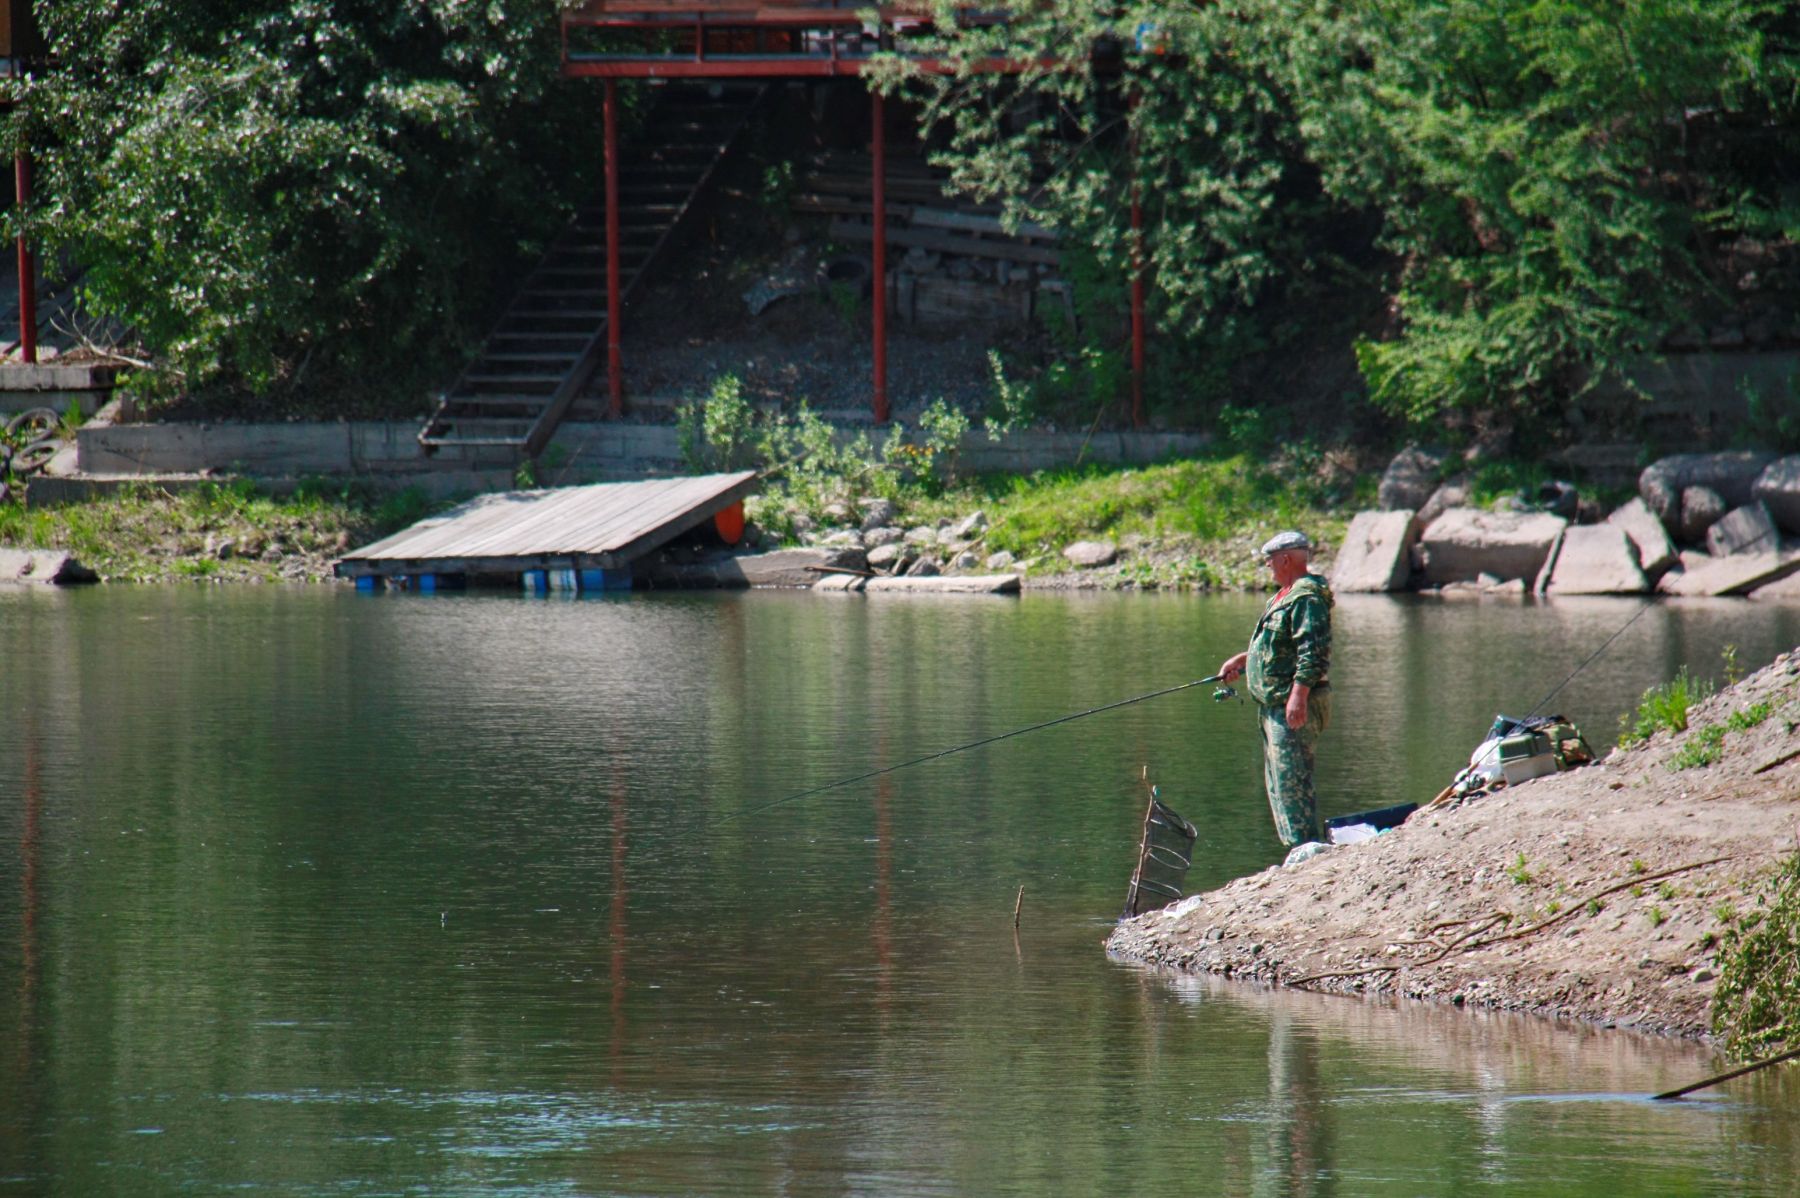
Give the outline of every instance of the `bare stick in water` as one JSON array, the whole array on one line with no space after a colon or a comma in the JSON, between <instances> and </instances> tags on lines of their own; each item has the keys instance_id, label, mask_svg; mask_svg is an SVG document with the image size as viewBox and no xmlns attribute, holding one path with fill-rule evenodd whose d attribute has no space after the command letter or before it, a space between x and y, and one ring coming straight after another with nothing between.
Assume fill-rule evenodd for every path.
<instances>
[{"instance_id":1,"label":"bare stick in water","mask_svg":"<svg viewBox=\"0 0 1800 1198\"><path fill-rule=\"evenodd\" d=\"M1024 887L1022 884L1018 890L1015 905L1013 924L1015 930L1019 929Z\"/></svg>"},{"instance_id":2,"label":"bare stick in water","mask_svg":"<svg viewBox=\"0 0 1800 1198\"><path fill-rule=\"evenodd\" d=\"M1658 1101L1678 1098L1697 1090L1701 1089L1754 1072L1781 1062L1800 1057L1800 1047L1796 1047L1776 1056L1752 1063L1727 1072L1710 1077L1680 1088L1653 1095L1653 1099Z\"/></svg>"}]
</instances>

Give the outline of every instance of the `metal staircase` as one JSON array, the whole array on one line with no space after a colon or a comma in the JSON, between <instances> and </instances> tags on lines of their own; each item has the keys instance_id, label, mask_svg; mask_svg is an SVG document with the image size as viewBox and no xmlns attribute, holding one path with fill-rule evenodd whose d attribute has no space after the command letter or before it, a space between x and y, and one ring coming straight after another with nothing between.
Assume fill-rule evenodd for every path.
<instances>
[{"instance_id":1,"label":"metal staircase","mask_svg":"<svg viewBox=\"0 0 1800 1198\"><path fill-rule=\"evenodd\" d=\"M607 357L605 209L603 199L578 211L523 282L480 352L443 396L417 437L426 454L457 449L458 456L486 460L535 458L549 442L568 409ZM620 293L627 304L672 241L766 90L763 84L664 87L642 128L620 154Z\"/></svg>"}]
</instances>

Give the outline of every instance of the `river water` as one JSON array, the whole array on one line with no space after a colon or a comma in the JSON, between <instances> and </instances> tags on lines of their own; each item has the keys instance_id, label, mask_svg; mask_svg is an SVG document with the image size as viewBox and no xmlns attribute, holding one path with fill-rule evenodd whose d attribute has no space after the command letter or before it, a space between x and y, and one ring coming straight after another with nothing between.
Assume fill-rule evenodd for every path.
<instances>
[{"instance_id":1,"label":"river water","mask_svg":"<svg viewBox=\"0 0 1800 1198\"><path fill-rule=\"evenodd\" d=\"M1251 710L1188 690L737 818L740 812L843 776L1201 676L1242 645L1260 602L1253 597L1063 596L914 600L763 593L541 600L509 595L359 597L336 588L110 588L0 596L0 1195L392 1195L1791 1194L1800 1171L1800 1082L1769 1075L1665 1106L1642 1096L1707 1074L1717 1059L1702 1047L1542 1021L1266 990L1157 973L1106 958L1100 944L1124 897L1148 777L1203 830L1191 884L1208 887L1279 859L1260 789ZM1429 796L1446 781L1497 713L1527 710L1638 609L1632 601L1462 603L1379 598L1339 602L1335 724L1321 748L1320 788L1328 815ZM1800 609L1727 601L1654 607L1551 703L1606 744L1640 691L1685 664L1716 678L1726 642L1753 665L1800 641Z\"/></svg>"}]
</instances>

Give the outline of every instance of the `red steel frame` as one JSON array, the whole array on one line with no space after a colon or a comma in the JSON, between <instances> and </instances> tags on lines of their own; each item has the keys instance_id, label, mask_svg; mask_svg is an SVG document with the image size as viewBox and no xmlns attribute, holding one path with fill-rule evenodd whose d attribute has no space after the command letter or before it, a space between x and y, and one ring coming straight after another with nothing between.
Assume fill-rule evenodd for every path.
<instances>
[{"instance_id":1,"label":"red steel frame","mask_svg":"<svg viewBox=\"0 0 1800 1198\"><path fill-rule=\"evenodd\" d=\"M34 364L38 361L37 346L36 289L35 261L22 227L16 242L17 270L19 294L20 354L26 364ZM28 150L20 149L15 156L16 203L21 214L27 209L31 199L32 165Z\"/></svg>"},{"instance_id":2,"label":"red steel frame","mask_svg":"<svg viewBox=\"0 0 1800 1198\"><path fill-rule=\"evenodd\" d=\"M603 118L604 125L605 217L609 416L615 420L623 416L622 309L620 263L619 169L617 147L617 84L615 79L607 78L604 85Z\"/></svg>"},{"instance_id":3,"label":"red steel frame","mask_svg":"<svg viewBox=\"0 0 1800 1198\"><path fill-rule=\"evenodd\" d=\"M836 35L827 38L824 53L804 51L708 54L708 36L752 33L759 48L770 30L804 37L808 29L836 32L867 27L863 10L839 7L834 0L811 3L777 0L592 0L586 7L562 15L563 76L604 80L609 412L615 419L623 413L619 265L616 85L618 79L749 78L776 80L861 77L870 61L866 54L841 54ZM885 104L880 93L872 93L872 351L873 419L880 425L890 419L887 373L886 183ZM1132 350L1132 425L1142 427L1145 353L1145 274L1142 213L1135 171L1131 186L1132 270L1130 293ZM577 27L655 33L691 39L686 52L570 54L569 31ZM876 9L879 42L899 23L922 18L901 6ZM1015 74L1032 64L997 59L976 64L975 70ZM955 66L933 59L919 59L914 65L927 72L950 72Z\"/></svg>"}]
</instances>

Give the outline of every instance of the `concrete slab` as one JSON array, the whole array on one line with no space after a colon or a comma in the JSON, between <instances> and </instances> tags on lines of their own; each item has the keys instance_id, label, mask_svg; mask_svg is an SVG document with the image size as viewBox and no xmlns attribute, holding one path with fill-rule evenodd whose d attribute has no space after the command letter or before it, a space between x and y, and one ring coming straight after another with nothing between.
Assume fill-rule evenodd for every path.
<instances>
[{"instance_id":1,"label":"concrete slab","mask_svg":"<svg viewBox=\"0 0 1800 1198\"><path fill-rule=\"evenodd\" d=\"M1721 596L1744 595L1800 572L1800 553L1782 552L1764 552L1697 561L1684 572L1667 574L1656 588L1660 593L1676 596Z\"/></svg>"},{"instance_id":2,"label":"concrete slab","mask_svg":"<svg viewBox=\"0 0 1800 1198\"><path fill-rule=\"evenodd\" d=\"M1016 574L974 576L882 577L868 579L863 589L866 593L961 594L1015 594L1021 589L1021 577Z\"/></svg>"},{"instance_id":3,"label":"concrete slab","mask_svg":"<svg viewBox=\"0 0 1800 1198\"><path fill-rule=\"evenodd\" d=\"M811 589L816 592L831 593L854 593L862 591L867 580L864 576L855 574L832 573L820 576Z\"/></svg>"},{"instance_id":4,"label":"concrete slab","mask_svg":"<svg viewBox=\"0 0 1800 1198\"><path fill-rule=\"evenodd\" d=\"M1764 602L1800 603L1800 570L1795 573L1757 587L1749 593L1749 599Z\"/></svg>"},{"instance_id":5,"label":"concrete slab","mask_svg":"<svg viewBox=\"0 0 1800 1198\"><path fill-rule=\"evenodd\" d=\"M866 555L859 549L796 548L733 556L724 555L696 562L665 561L653 556L635 562L634 577L639 585L651 588L713 588L774 587L811 588L821 579L817 567L841 566L857 569L866 567Z\"/></svg>"},{"instance_id":6,"label":"concrete slab","mask_svg":"<svg viewBox=\"0 0 1800 1198\"><path fill-rule=\"evenodd\" d=\"M1471 508L1452 508L1431 522L1420 538L1427 582L1434 585L1473 580L1488 572L1501 578L1535 579L1566 520L1546 514L1495 513Z\"/></svg>"},{"instance_id":7,"label":"concrete slab","mask_svg":"<svg viewBox=\"0 0 1800 1198\"><path fill-rule=\"evenodd\" d=\"M1732 510L1709 528L1706 534L1706 547L1711 554L1720 557L1774 550L1780 545L1780 536L1769 510L1760 500Z\"/></svg>"},{"instance_id":8,"label":"concrete slab","mask_svg":"<svg viewBox=\"0 0 1800 1198\"><path fill-rule=\"evenodd\" d=\"M1336 593L1373 593L1397 591L1406 587L1410 573L1412 547L1419 536L1413 510L1399 509L1390 511L1363 511L1355 516L1348 528L1336 559L1330 581Z\"/></svg>"},{"instance_id":9,"label":"concrete slab","mask_svg":"<svg viewBox=\"0 0 1800 1198\"><path fill-rule=\"evenodd\" d=\"M1676 549L1663 524L1640 496L1634 498L1613 512L1605 522L1622 529L1636 549L1639 567L1647 576L1654 577L1666 570L1677 561Z\"/></svg>"},{"instance_id":10,"label":"concrete slab","mask_svg":"<svg viewBox=\"0 0 1800 1198\"><path fill-rule=\"evenodd\" d=\"M1571 526L1564 530L1562 544L1548 578L1547 593L1552 595L1639 594L1649 591L1649 584L1638 564L1636 551L1624 528L1609 524Z\"/></svg>"}]
</instances>

